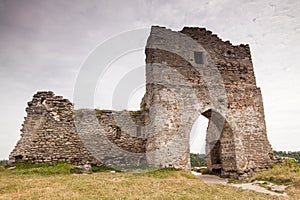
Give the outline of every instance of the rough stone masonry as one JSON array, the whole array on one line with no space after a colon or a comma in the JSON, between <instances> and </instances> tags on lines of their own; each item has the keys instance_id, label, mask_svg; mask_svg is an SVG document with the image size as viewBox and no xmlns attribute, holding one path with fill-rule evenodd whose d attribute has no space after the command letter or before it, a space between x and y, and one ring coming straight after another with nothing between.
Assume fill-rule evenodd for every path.
<instances>
[{"instance_id":1,"label":"rough stone masonry","mask_svg":"<svg viewBox=\"0 0 300 200\"><path fill-rule=\"evenodd\" d=\"M239 178L251 176L254 172L267 168L274 160L273 152L267 138L262 98L261 92L256 83L249 45L243 45L234 46L228 41L224 42L218 36L203 28L194 28L186 27L178 32L162 27L152 26L146 49L146 93L143 98L140 111L121 111L84 109L74 110L73 105L70 101L59 96L55 96L53 92L37 92L26 108L27 115L23 125L21 137L15 148L11 153L9 159L10 163L28 161L34 163L65 161L76 164L104 164L117 167L148 166L155 167L173 167L185 169L190 169L189 142L191 128L201 114L209 119L206 138L207 165L209 170L228 176Z\"/></svg>"}]
</instances>

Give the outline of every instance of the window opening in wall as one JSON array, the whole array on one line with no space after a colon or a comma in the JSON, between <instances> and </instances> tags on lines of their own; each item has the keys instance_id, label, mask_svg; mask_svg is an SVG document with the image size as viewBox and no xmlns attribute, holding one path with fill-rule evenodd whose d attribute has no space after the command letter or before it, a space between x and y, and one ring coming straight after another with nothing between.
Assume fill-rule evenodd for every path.
<instances>
[{"instance_id":1,"label":"window opening in wall","mask_svg":"<svg viewBox=\"0 0 300 200\"><path fill-rule=\"evenodd\" d=\"M195 51L194 53L195 63L200 64L204 64L204 56L203 52L201 52Z\"/></svg>"},{"instance_id":2,"label":"window opening in wall","mask_svg":"<svg viewBox=\"0 0 300 200\"><path fill-rule=\"evenodd\" d=\"M141 127L139 126L135 127L137 128L137 132L136 136L139 137L141 137Z\"/></svg>"}]
</instances>

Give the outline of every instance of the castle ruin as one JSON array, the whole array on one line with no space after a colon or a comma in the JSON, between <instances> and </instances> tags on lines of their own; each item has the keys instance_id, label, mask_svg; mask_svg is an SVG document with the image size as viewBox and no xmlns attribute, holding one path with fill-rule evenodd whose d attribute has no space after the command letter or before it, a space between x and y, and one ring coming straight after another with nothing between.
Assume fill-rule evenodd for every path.
<instances>
[{"instance_id":1,"label":"castle ruin","mask_svg":"<svg viewBox=\"0 0 300 200\"><path fill-rule=\"evenodd\" d=\"M172 167L186 169L190 168L189 144L190 132L194 123L201 114L209 119L206 138L207 168L211 170L230 177L250 177L254 172L267 168L274 160L273 152L267 138L262 98L261 92L256 83L249 46L245 45L234 46L228 41L224 42L218 36L203 28L193 28L185 27L179 33L162 27L153 26L148 39L146 49L146 93L143 98L140 111L121 111L84 109L74 110L73 105L70 101L59 96L55 96L53 92L37 92L26 108L27 115L23 125L21 137L9 158L10 163L29 161L35 163L65 161L76 164L102 164L121 167L131 166Z\"/></svg>"}]
</instances>

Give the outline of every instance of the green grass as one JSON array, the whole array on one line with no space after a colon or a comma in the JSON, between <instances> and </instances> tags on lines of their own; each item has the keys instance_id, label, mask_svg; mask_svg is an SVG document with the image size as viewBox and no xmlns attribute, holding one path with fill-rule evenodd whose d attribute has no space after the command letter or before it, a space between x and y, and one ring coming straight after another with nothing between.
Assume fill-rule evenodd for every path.
<instances>
[{"instance_id":1,"label":"green grass","mask_svg":"<svg viewBox=\"0 0 300 200\"><path fill-rule=\"evenodd\" d=\"M300 181L300 164L298 163L293 159L288 159L279 164L271 166L271 170L264 171L254 176L250 179L250 181L259 180L266 181L279 185L287 185L291 183L296 181Z\"/></svg>"},{"instance_id":2,"label":"green grass","mask_svg":"<svg viewBox=\"0 0 300 200\"><path fill-rule=\"evenodd\" d=\"M145 173L126 173L122 172L110 173L110 171L105 171L89 174L71 174L71 170L73 166L65 163L60 163L54 166L45 164L35 166L27 165L19 165L13 170L7 170L0 172L0 199L206 199L220 199L224 200L241 199L259 199L263 200L276 199L283 199L285 198L275 197L224 185L213 185L205 184L196 177L185 171L171 168L150 171Z\"/></svg>"},{"instance_id":3,"label":"green grass","mask_svg":"<svg viewBox=\"0 0 300 200\"><path fill-rule=\"evenodd\" d=\"M119 166L114 166L114 169L112 169L116 171L131 172L146 172L151 171L159 169L158 168L147 166L149 165L140 164L142 165L135 165Z\"/></svg>"},{"instance_id":4,"label":"green grass","mask_svg":"<svg viewBox=\"0 0 300 200\"><path fill-rule=\"evenodd\" d=\"M288 186L287 190L288 196L289 194L290 199L299 199L300 195L300 164L293 159L288 159L279 164L273 165L270 170L267 170L255 175L249 181L259 180L264 181L270 182L279 185L286 185Z\"/></svg>"},{"instance_id":5,"label":"green grass","mask_svg":"<svg viewBox=\"0 0 300 200\"><path fill-rule=\"evenodd\" d=\"M75 170L75 166L64 162L60 162L55 165L53 165L46 163L37 164L25 163L20 163L16 165L15 169L9 170L9 173L16 174L16 175L23 174L37 174L47 176L57 174L70 174Z\"/></svg>"},{"instance_id":6,"label":"green grass","mask_svg":"<svg viewBox=\"0 0 300 200\"><path fill-rule=\"evenodd\" d=\"M170 168L149 171L144 173L126 173L122 172L110 173L111 168L93 166L91 171L98 171L98 173L86 174L72 174L72 170L75 166L65 163L59 163L56 165L42 164L34 165L33 164L19 164L14 170L6 170L0 171L0 199L206 199L220 199L224 200L239 199L258 199L262 200L277 199L286 199L288 198L272 196L225 185L210 185L204 183L196 177L186 171ZM289 187L287 191L290 199L298 199L300 192L300 182L299 165L296 165L292 162L288 161L282 164L273 166L272 169L263 172L254 176L251 180L272 180L286 184L286 180L281 180L284 176L288 181Z\"/></svg>"},{"instance_id":7,"label":"green grass","mask_svg":"<svg viewBox=\"0 0 300 200\"><path fill-rule=\"evenodd\" d=\"M145 173L135 173L134 175L138 177L148 177L160 179L164 179L170 177L170 176L174 176L174 178L183 177L190 179L197 179L197 177L196 177L190 173L188 173L185 171L179 169L169 168L162 168L164 169L151 170Z\"/></svg>"},{"instance_id":8,"label":"green grass","mask_svg":"<svg viewBox=\"0 0 300 200\"><path fill-rule=\"evenodd\" d=\"M20 163L16 164L15 168L7 171L7 173L16 174L16 175L25 174L35 174L47 176L51 175L60 174L79 174L83 172L75 166L70 164L66 162L59 162L55 165L47 163L35 164L28 163L24 162L26 163ZM101 166L91 165L91 172L101 172L114 170L113 168L103 165ZM5 167L4 166L0 166L0 171L4 172L5 171Z\"/></svg>"},{"instance_id":9,"label":"green grass","mask_svg":"<svg viewBox=\"0 0 300 200\"><path fill-rule=\"evenodd\" d=\"M109 167L105 165L100 166L92 165L91 166L91 172L97 172L112 171L118 171L113 168Z\"/></svg>"}]
</instances>

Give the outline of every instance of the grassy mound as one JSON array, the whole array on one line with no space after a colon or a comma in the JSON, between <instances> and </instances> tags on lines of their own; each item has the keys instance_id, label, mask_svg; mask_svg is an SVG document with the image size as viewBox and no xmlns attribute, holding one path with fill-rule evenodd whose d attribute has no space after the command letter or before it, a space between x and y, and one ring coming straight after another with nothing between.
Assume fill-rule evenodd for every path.
<instances>
[{"instance_id":1,"label":"grassy mound","mask_svg":"<svg viewBox=\"0 0 300 200\"><path fill-rule=\"evenodd\" d=\"M287 190L288 196L289 194L290 199L299 199L300 195L300 165L295 159L291 158L290 159L284 160L282 163L271 166L271 169L269 170L264 171L252 177L250 180L251 181L257 180L266 181L279 185L286 185L288 186Z\"/></svg>"},{"instance_id":2,"label":"grassy mound","mask_svg":"<svg viewBox=\"0 0 300 200\"><path fill-rule=\"evenodd\" d=\"M282 163L271 166L271 170L264 171L254 176L250 179L251 181L256 180L261 180L271 182L280 185L287 185L294 182L300 181L300 164L298 163L293 159L287 159L282 162Z\"/></svg>"}]
</instances>

